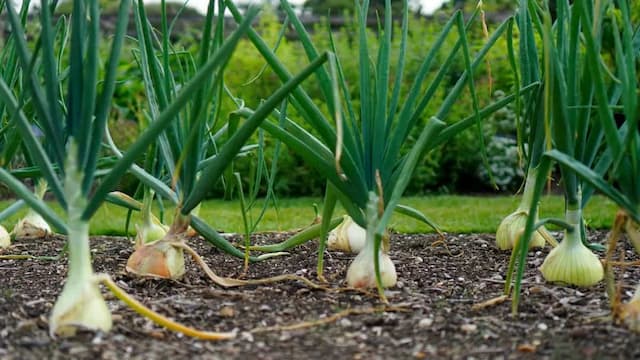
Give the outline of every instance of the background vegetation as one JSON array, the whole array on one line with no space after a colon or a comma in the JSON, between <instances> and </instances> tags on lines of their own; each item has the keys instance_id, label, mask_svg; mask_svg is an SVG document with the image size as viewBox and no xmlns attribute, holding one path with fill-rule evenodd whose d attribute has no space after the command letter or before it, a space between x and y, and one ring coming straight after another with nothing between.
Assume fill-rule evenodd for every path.
<instances>
[{"instance_id":1,"label":"background vegetation","mask_svg":"<svg viewBox=\"0 0 640 360\"><path fill-rule=\"evenodd\" d=\"M484 123L483 131L488 151L490 167L497 189L491 182L487 169L481 165L477 132L472 128L422 159L407 190L410 195L433 194L505 192L512 193L521 186L523 171L515 140L515 112L513 106L498 112ZM120 78L114 96L114 109L111 114L110 125L115 142L124 148L135 139L140 130L146 126L147 109L140 70L136 62L136 44L128 40L119 69ZM304 11L320 16L320 20L311 26L313 41L321 50L329 49L328 31L332 32L338 54L342 59L346 79L356 79L358 70L357 56L347 56L358 52L357 43L353 37L353 0L316 1L308 0L304 5ZM232 94L247 101L248 106L254 107L276 89L278 80L270 69L265 69L265 64L248 40L243 40L227 68L225 82ZM446 16L458 8L468 13L477 5L476 1L455 0L444 4L443 9L428 17L422 16L418 8L412 18L406 70L409 79L414 73ZM277 196L319 196L325 187L322 177L304 163L300 157L283 148L278 157L278 173L287 175L276 177L274 188ZM511 91L513 78L507 55L507 42L502 38L493 49L488 62L482 70L475 74L481 103L485 104ZM287 30L281 39L283 19L274 0L270 2L275 5L262 13L258 27L264 38L273 46L277 46L277 55L289 69L300 69L306 64L303 49ZM192 10L182 11L180 4L172 4L168 10L170 19L179 14L174 30L174 49L191 52L194 56L199 37L198 14ZM490 21L511 15L516 2L507 0L485 1L489 30L496 25ZM245 182L249 182L258 157L252 152L234 163L234 170L242 173ZM463 95L461 101L470 103L456 107L445 121L451 124L469 115L471 98ZM472 47L478 49L485 39L482 28L478 25L470 30ZM318 83L312 79L306 83L306 89L318 104L322 104ZM424 119L428 118L446 94L446 90L441 90L425 112ZM132 194L138 181L128 176L121 184L121 190ZM266 136L264 142L265 158L271 161L274 149L274 141ZM453 80L463 69L463 62L460 58L450 75ZM69 11L70 2L65 1L57 8L59 16ZM219 197L224 193L223 184L219 184L210 196ZM633 2L635 19L640 18L640 2ZM352 81L349 89L352 94L358 94L358 81ZM228 99L223 115L236 108ZM105 12L114 7L112 1L103 0ZM158 12L158 5L149 5L150 15ZM397 53L399 46L399 36L394 41L393 52ZM341 26L335 27L335 17L342 19ZM326 17L331 6L332 20ZM103 58L109 50L103 47ZM513 46L517 48L517 33ZM288 113L295 120L296 113Z\"/></svg>"},{"instance_id":2,"label":"background vegetation","mask_svg":"<svg viewBox=\"0 0 640 360\"><path fill-rule=\"evenodd\" d=\"M493 191L487 172L481 165L477 131L472 130L454 139L422 160L408 189L408 193L413 195L439 193L471 193ZM225 80L231 94L245 100L250 107L254 107L276 89L278 80L270 69L265 70L265 63L246 39L239 46L227 68ZM485 142L493 144L489 147L492 171L501 191L512 191L519 187L522 173L516 152L514 126L509 125L515 118L514 110L506 109L486 121L484 127ZM111 123L116 142L125 147L145 124L144 94L138 67L131 56L121 63L121 80L115 94L116 109L113 114ZM284 148L280 153L278 161L279 173L287 176L277 176L274 189L278 196L319 196L325 187L322 178L306 165L301 158ZM354 23L348 7L341 7L346 11L341 15L345 25L338 28L331 26L329 19L323 18L311 27L313 40L320 50L330 49L328 32L332 31L338 54L342 58L346 79L357 79L357 56L347 56L358 52L357 43L353 37ZM500 40L488 63L476 76L481 103L485 104L511 89L512 73L507 57L506 41ZM281 37L282 20L273 8L263 12L258 27L263 37L273 46L282 62L290 69L301 69L306 63L302 46L287 32ZM416 16L412 19L406 70L408 77L417 72L419 64L442 24L439 16L429 17ZM248 182L257 160L254 153L237 160L233 169L242 173L244 180ZM197 32L187 32L175 40L174 48L194 52L198 37ZM444 121L452 123L468 116L471 108L471 96L462 96L470 103L456 107ZM479 25L470 30L472 47L478 49L485 39L482 29ZM312 79L305 84L306 89L318 104L322 104L319 85ZM425 111L424 119L429 118L448 92L443 88ZM459 59L450 74L450 86L463 70L463 60ZM265 137L265 159L272 159L274 148L273 140ZM221 183L211 195L218 197L225 192ZM123 191L132 192L135 181L123 184ZM349 90L354 95L358 93L357 81L352 81ZM393 51L397 54L399 47L399 37L394 40ZM235 108L229 99L223 113ZM297 115L290 111L289 116L296 119ZM496 135L500 140L491 141ZM352 1L342 1L346 5ZM125 53L133 54L131 49Z\"/></svg>"}]
</instances>

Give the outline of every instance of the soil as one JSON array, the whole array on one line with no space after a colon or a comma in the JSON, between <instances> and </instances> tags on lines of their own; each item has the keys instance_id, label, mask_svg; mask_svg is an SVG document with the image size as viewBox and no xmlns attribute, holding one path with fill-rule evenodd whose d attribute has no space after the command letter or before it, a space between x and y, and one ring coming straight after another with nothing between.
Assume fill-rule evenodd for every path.
<instances>
[{"instance_id":1,"label":"soil","mask_svg":"<svg viewBox=\"0 0 640 360\"><path fill-rule=\"evenodd\" d=\"M296 281L228 290L214 286L194 262L187 260L187 275L179 281L136 278L124 272L124 265L133 248L127 239L115 237L92 238L93 261L96 271L110 274L120 286L149 307L189 326L214 331L237 331L236 339L214 342L191 339L156 326L104 291L114 317L114 328L108 333L83 332L74 337L53 339L48 334L47 317L64 281L67 261L0 260L0 358L7 359L328 359L429 359L439 358L472 359L498 358L625 359L640 358L640 335L612 323L603 283L588 290L545 283L537 269L548 250L532 252L528 259L519 314L511 317L509 301L473 311L473 305L501 295L509 254L496 249L493 235L480 234L464 235L447 234L444 245L436 235L393 235L391 256L399 274L398 286L386 292L394 311L369 311L382 305L376 297L353 291L336 292L312 289ZM259 278L288 273L297 274L315 280L316 244L310 243L294 249L289 256L275 258L251 265L246 278ZM239 277L243 269L242 261L223 254L199 239L189 239L190 243L219 275ZM63 249L64 238L55 237L41 242L18 242L6 252L39 255L56 255ZM341 287L352 255L333 252L325 256L325 272L331 288ZM640 278L640 269L627 268L624 275L623 295L629 296ZM255 242L269 243L283 240L288 234L269 233L256 235ZM322 323L300 329L283 329L288 325L324 319ZM591 241L603 242L606 232L591 232ZM352 309L363 313L330 317L346 309ZM638 259L628 247L625 260Z\"/></svg>"}]
</instances>

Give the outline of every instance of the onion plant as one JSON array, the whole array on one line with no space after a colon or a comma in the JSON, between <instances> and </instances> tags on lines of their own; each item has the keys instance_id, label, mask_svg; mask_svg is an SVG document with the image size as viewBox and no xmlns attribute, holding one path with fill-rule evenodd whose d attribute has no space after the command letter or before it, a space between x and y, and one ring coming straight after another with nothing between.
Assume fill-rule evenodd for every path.
<instances>
[{"instance_id":1,"label":"onion plant","mask_svg":"<svg viewBox=\"0 0 640 360\"><path fill-rule=\"evenodd\" d=\"M534 23L542 36L544 57L545 114L553 140L554 148L545 152L540 164L539 182L534 192L534 201L540 198L545 174L554 162L559 163L565 194L565 220L549 220L565 228L565 236L560 245L550 252L541 268L545 279L583 286L593 285L603 278L604 270L599 258L586 246L584 221L581 211L595 188L621 206L634 221L638 220L637 154L637 92L636 65L632 37L633 31L629 20L628 3L623 0L614 2L626 21L621 37L615 17L606 15L616 12L613 0L593 3L575 2L571 7L567 1L557 1L557 21L552 26L549 7L537 8L532 0L528 4L535 19ZM529 217L522 239L514 250L518 260L512 306L513 312L517 311L526 255L526 247L535 228L543 223ZM615 57L615 73L609 70L602 57L604 19L609 19L614 23ZM626 121L618 130L612 111L621 100ZM513 260L509 267L505 292L510 291ZM537 210L537 200L531 204L530 212ZM602 178L607 173L612 175L609 183ZM618 183L620 190L611 185L614 181Z\"/></svg>"},{"instance_id":2,"label":"onion plant","mask_svg":"<svg viewBox=\"0 0 640 360\"><path fill-rule=\"evenodd\" d=\"M523 112L523 117L518 119L518 142L523 144L520 148L520 153L526 158L526 176L522 196L517 209L502 220L498 227L496 235L496 245L502 250L512 249L524 229L532 202L540 161L546 145L545 120L543 103L544 89L540 87L534 91L516 100L516 105L518 116ZM542 81L539 67L538 54L535 41L535 35L530 14L527 6L520 6L516 21L519 32L519 62L516 66L516 61L513 48L513 28L509 27L507 36L510 59L513 67L519 66L520 75L514 70L516 82L521 82L522 86L538 84ZM530 248L543 247L547 241L556 247L557 243L543 225L536 230L533 238L529 244ZM537 213L530 214L537 221L538 217ZM526 135L528 137L526 143L521 139Z\"/></svg>"},{"instance_id":3,"label":"onion plant","mask_svg":"<svg viewBox=\"0 0 640 360\"><path fill-rule=\"evenodd\" d=\"M204 238L225 252L240 257L246 257L246 261L263 259L273 256L248 257L248 253L236 248L193 212L205 197L211 188L224 174L234 158L247 149L245 145L264 119L272 113L273 109L281 104L297 86L327 60L330 54L324 54L313 61L296 76L283 82L282 86L263 102L245 122L235 113L228 114L228 121L221 124L221 106L224 84L220 76L206 80L199 90L192 93L181 112L176 114L178 121L170 125L157 139L157 158L160 164L159 172L155 174L135 165L131 169L132 173L157 194L177 206L173 221L165 236L158 240L143 244L134 251L127 263L127 270L137 275L175 279L184 275L184 251L188 252L202 264L198 255L184 242L189 224ZM188 78L191 71L203 71L211 57L218 52L224 33L223 22L219 20L213 28L215 1L210 1L198 58L193 60L189 54L172 49L169 40L171 32L166 22L166 14L162 16L162 36L156 41L145 15L142 1L138 1L135 11L137 29L139 36L137 53L150 106L149 112L150 124L155 124L166 107L180 94L176 89L184 86L176 75ZM221 278L208 271L206 272L220 286L238 286L255 282ZM221 15L225 10L225 2L217 1L217 10ZM184 68L178 71L172 70L171 61ZM123 155L112 143L112 150L118 157ZM150 209L147 204L141 208ZM133 203L134 208L142 207Z\"/></svg>"},{"instance_id":4,"label":"onion plant","mask_svg":"<svg viewBox=\"0 0 640 360\"><path fill-rule=\"evenodd\" d=\"M568 167L572 167L578 175L616 203L620 208L613 223L613 227L608 239L608 247L605 262L606 285L614 319L635 331L640 331L640 284L631 299L626 303L621 303L620 294L613 276L613 257L620 233L624 233L638 251L638 224L640 224L640 184L638 180L640 165L639 159L640 145L638 110L640 81L637 70L640 59L638 40L640 25L631 23L630 2L623 0L605 2L592 10L586 7L581 7L581 19L591 28L597 28L599 21L608 21L611 27L610 38L613 42L612 49L605 49L599 41L598 32L588 32L585 36L585 47L590 54L589 65L594 73L598 114L603 128L606 141L606 156L611 159L612 166L609 172L609 181L604 182L599 171L565 153L554 151L549 153L549 157ZM609 50L615 61L608 67L603 59L602 53ZM615 118L616 114L623 118L622 124L618 124ZM616 106L611 105L612 94Z\"/></svg>"},{"instance_id":5,"label":"onion plant","mask_svg":"<svg viewBox=\"0 0 640 360\"><path fill-rule=\"evenodd\" d=\"M28 155L20 151L22 144L21 138L18 133L4 104L0 104L0 164L7 169L15 168L19 163L30 162ZM6 39L0 52L0 60L4 65L0 70L0 74L5 80L9 88L13 89L20 96L21 106L28 107L27 100L22 89L23 84L20 80L22 75L21 69L18 65L19 58L16 46L16 35L12 32ZM29 209L27 215L18 221L10 235L4 227L0 226L0 248L9 246L11 237L25 238L43 237L51 233L50 227L42 217L31 209ZM0 220L10 216L24 206L24 201L19 201L0 213ZM24 0L19 15L21 25L25 25L30 2ZM34 182L37 183L35 190L36 196L42 197L46 191L46 182L33 178ZM65 28L64 21L60 21L61 25L56 28L55 34L63 33ZM3 0L0 4L0 13L4 13L6 4ZM29 111L30 118L34 115Z\"/></svg>"},{"instance_id":6,"label":"onion plant","mask_svg":"<svg viewBox=\"0 0 640 360\"><path fill-rule=\"evenodd\" d=\"M46 152L39 142L15 94L9 87L4 77L0 79L0 101L7 109L28 153L46 181L53 196L65 212L65 217L58 216L48 204L37 198L14 176L4 168L0 168L0 180L19 197L40 214L61 233L68 235L69 268L66 282L53 308L49 322L51 335L74 333L78 327L106 331L111 328L111 314L97 284L102 282L136 310L162 324L195 336L211 338L226 338L233 334L204 333L181 327L154 313L124 295L106 275L95 275L92 269L89 245L89 221L107 195L133 163L176 117L194 93L213 77L217 77L241 37L250 26L250 22L256 15L257 9L249 9L246 20L220 46L156 119L99 180L96 169L101 152L102 140L117 77L117 66L129 19L130 0L121 1L109 56L104 69L100 68L98 43L100 38L100 19L98 1L73 1L68 68L59 72L59 59L55 57L51 14L56 2L41 1L39 47L33 53L27 45L23 27L13 7L7 7L8 19L15 37L20 66L24 77L25 89L34 107L38 122L51 150ZM32 64L42 63L42 72L30 71ZM104 78L99 77L103 69Z\"/></svg>"},{"instance_id":7,"label":"onion plant","mask_svg":"<svg viewBox=\"0 0 640 360\"><path fill-rule=\"evenodd\" d=\"M505 31L511 19L500 25L473 59L467 41L467 32L476 19L477 10L466 25L460 11L443 25L441 32L425 57L408 93L403 99L400 91L405 63L409 16L405 0L401 34L401 44L394 77L390 71L392 19L390 0L385 2L385 9L379 33L377 53L372 50L366 29L369 1L356 1L356 10L358 22L357 50L360 61L360 79L345 79L338 58L354 54L337 54L336 65L319 69L316 73L331 116L323 114L303 89L299 88L292 92L292 103L307 125L315 131L316 136L288 118L263 122L262 127L295 151L327 178L328 183L322 219L326 230L336 202L340 201L347 213L357 224L366 229L365 245L349 269L347 277L349 286L377 287L382 300L386 300L383 289L395 285L396 279L395 269L389 256L382 251L384 234L393 211L398 209L399 202L419 159L424 155L453 136L475 124L479 126L482 118L513 100L515 96L510 96L483 109L479 109L472 75L495 42ZM459 76L435 114L424 114L426 106L435 98L435 94L455 58L464 59L465 72ZM318 53L302 24L289 4L283 0L280 5L289 18L310 60L318 58ZM474 103L469 117L451 125L444 122L466 85ZM247 34L256 47L267 60L277 76L284 80L291 78L289 72L273 55L269 48L256 32L250 30ZM457 32L458 38L439 66L434 77L425 85L428 72L435 63L436 55L452 31ZM346 81L359 82L359 112L347 90ZM322 258L325 241L320 241L318 276L322 277ZM243 18L235 6L228 1L229 8L237 22ZM421 219L427 218L413 209L405 212ZM409 148L402 146L414 135L415 143ZM244 107L242 114L249 117L253 112Z\"/></svg>"}]
</instances>

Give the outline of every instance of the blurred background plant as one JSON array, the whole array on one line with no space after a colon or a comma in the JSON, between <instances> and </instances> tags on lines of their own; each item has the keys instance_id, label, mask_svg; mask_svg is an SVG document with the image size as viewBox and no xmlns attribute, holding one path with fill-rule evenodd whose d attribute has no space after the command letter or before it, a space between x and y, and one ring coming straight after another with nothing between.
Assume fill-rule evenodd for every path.
<instances>
[{"instance_id":1,"label":"blurred background plant","mask_svg":"<svg viewBox=\"0 0 640 360\"><path fill-rule=\"evenodd\" d=\"M525 174L523 166L523 160L519 151L517 141L515 137L516 133L516 118L517 114L513 104L509 105L497 111L485 121L483 125L486 138L487 150L487 154L493 179L499 190L513 192L517 191L523 181ZM477 175L482 181L482 186L491 186L491 177L485 167L479 167ZM499 90L494 93L496 100L503 98L505 93Z\"/></svg>"},{"instance_id":2,"label":"blurred background plant","mask_svg":"<svg viewBox=\"0 0 640 360\"><path fill-rule=\"evenodd\" d=\"M496 191L480 161L479 143L476 132L472 130L464 133L422 158L407 189L407 195L454 193L483 193ZM123 150L131 144L146 125L144 119L147 112L142 76L133 56L135 45L132 41L126 41L119 67L119 77L109 121L115 143ZM245 100L247 106L254 107L276 89L276 77L247 40L242 40L225 74L225 83L233 94ZM512 192L520 185L522 173L520 165L513 159L515 130L507 126L516 114L511 106L486 120L484 130L490 164L500 191ZM357 49L353 36L355 23L352 12L353 0L338 0L323 2L308 0L303 7L311 16L316 25L310 26L312 39L320 51L330 49L326 34L327 22L331 23L336 49L343 54ZM421 14L421 10L415 7L409 37L405 69L408 79L415 75L421 62L421 50L430 46L448 14L458 7L469 13L478 5L476 1L447 1L442 9L429 16ZM275 193L283 197L306 196L320 196L324 189L323 179L298 156L284 147L278 158L279 173L286 173L287 177L277 177L273 185ZM284 65L291 69L299 69L305 65L304 51L291 30L285 30L285 38L280 38L283 18L275 1L273 7L261 14L257 27L263 39L271 46L278 44L276 53ZM506 40L500 39L489 56L491 75L484 66L476 75L478 98L482 106L512 89L513 81L507 54ZM203 16L192 10L180 10L182 5L168 3L168 16L181 31L173 30L172 45L176 51L188 51L195 57ZM484 3L490 33L504 14L511 14L515 2L501 0ZM244 185L248 186L257 158L250 154L235 162L234 169L241 174ZM468 116L472 98L465 93L460 100L460 105L452 110L447 122L452 123ZM342 64L345 78L357 78L359 60L355 57L344 57ZM468 33L471 50L478 50L485 41L483 30L479 24ZM447 93L447 88L442 86L424 113L423 124L439 106ZM137 180L128 174L117 188L131 195L137 187ZM305 90L318 104L322 98L318 82L311 82L305 85ZM264 140L264 155L269 163L273 156L275 140L267 135ZM460 59L453 63L448 87L453 86L453 81L463 70L465 63ZM213 197L222 197L225 191L222 183L218 183L209 195ZM159 11L158 4L152 3L146 5L150 18ZM392 56L396 56L400 46L400 37L393 37ZM61 1L57 11L58 15L64 14L71 1ZM221 105L223 113L235 109L235 104L228 100ZM102 0L101 5L105 14L114 7L111 1ZM442 48L439 61L454 43L449 40ZM357 94L359 83L348 83L350 94ZM294 120L301 120L292 108L288 116ZM371 40L375 35L375 28L369 28ZM108 48L102 47L102 57L106 56ZM331 18L325 8L332 5ZM28 29L28 34L35 34L38 29ZM264 185L260 190L261 196L267 192ZM634 4L636 14L640 12L640 6ZM398 22L393 32L400 32ZM409 84L405 84L402 90L407 92ZM355 112L360 104L354 101ZM427 78L427 82L434 76L432 72ZM410 136L408 141L414 141L416 136ZM391 1L394 6L402 1ZM390 71L393 75L395 63Z\"/></svg>"}]
</instances>

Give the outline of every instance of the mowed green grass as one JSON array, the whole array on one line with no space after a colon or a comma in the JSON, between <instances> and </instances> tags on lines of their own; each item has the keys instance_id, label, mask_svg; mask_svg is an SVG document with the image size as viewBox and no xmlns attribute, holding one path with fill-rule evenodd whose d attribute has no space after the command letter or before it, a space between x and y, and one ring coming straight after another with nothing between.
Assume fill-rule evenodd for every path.
<instances>
[{"instance_id":1,"label":"mowed green grass","mask_svg":"<svg viewBox=\"0 0 640 360\"><path fill-rule=\"evenodd\" d=\"M518 206L519 196L473 196L439 195L438 196L406 197L402 203L420 210L429 218L441 227L443 231L451 233L494 233L501 220ZM315 219L314 203L321 207L322 198L277 199L277 208L270 203L264 216L255 231L286 231L307 226ZM210 200L203 203L200 210L200 216L219 231L230 232L244 232L239 202L233 201ZM107 203L101 208L91 222L91 233L95 235L124 235L127 210ZM617 208L613 202L601 196L595 196L589 203L585 211L585 217L588 227L601 229L610 227ZM392 219L390 226L395 231L406 233L419 233L434 232L429 226L397 213ZM562 196L546 196L542 199L540 218L562 217L564 202ZM17 214L0 223L10 231L17 220L26 213L26 208ZM170 223L174 208L169 207L164 210L164 221ZM258 201L249 217L256 219L263 203ZM131 220L130 234L134 232L133 226L139 219L135 212ZM6 208L12 201L0 201L0 209ZM342 209L338 208L336 214L343 214Z\"/></svg>"}]
</instances>

